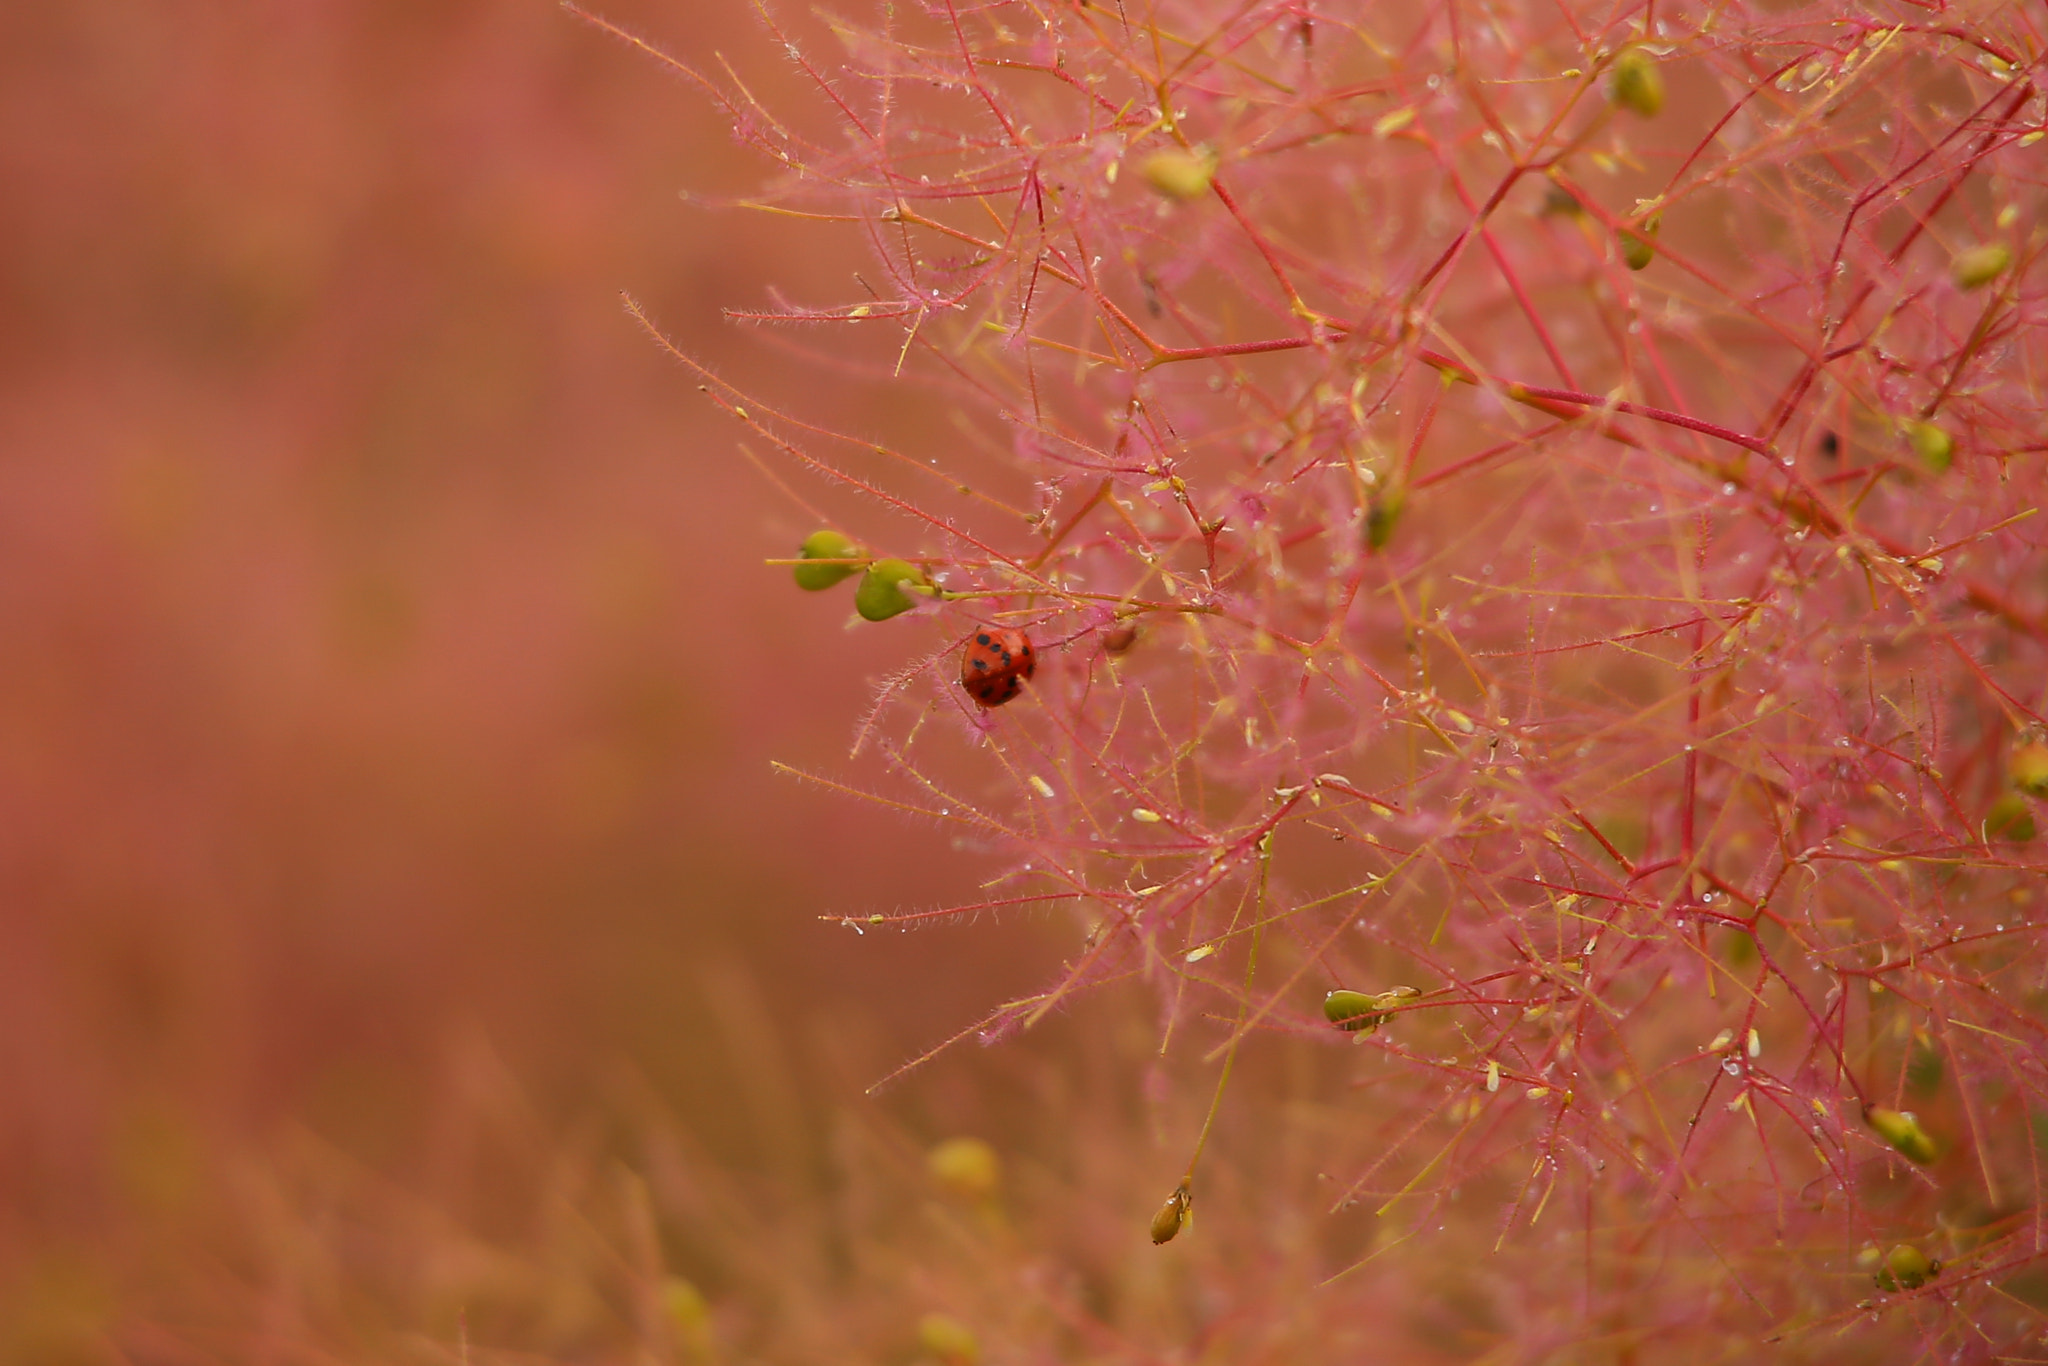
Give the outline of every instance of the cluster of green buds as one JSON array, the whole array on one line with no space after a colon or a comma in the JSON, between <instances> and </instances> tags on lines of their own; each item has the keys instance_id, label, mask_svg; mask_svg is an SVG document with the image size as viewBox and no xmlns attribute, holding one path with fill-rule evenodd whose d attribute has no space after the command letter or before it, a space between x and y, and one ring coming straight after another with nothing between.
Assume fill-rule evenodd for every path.
<instances>
[{"instance_id":1,"label":"cluster of green buds","mask_svg":"<svg viewBox=\"0 0 2048 1366\"><path fill-rule=\"evenodd\" d=\"M855 607L861 618L879 622L909 610L913 604L910 593L930 595L937 591L925 569L901 559L871 559L859 545L837 531L826 529L814 532L799 546L800 561L792 568L796 586L807 591L823 591L858 573L862 578L855 591Z\"/></svg>"},{"instance_id":2,"label":"cluster of green buds","mask_svg":"<svg viewBox=\"0 0 2048 1366\"><path fill-rule=\"evenodd\" d=\"M1370 994L1348 989L1331 990L1325 997L1323 1008L1326 1019L1341 1031L1369 1034L1380 1026L1394 1008L1421 995L1420 989L1409 986L1396 986L1376 994Z\"/></svg>"}]
</instances>

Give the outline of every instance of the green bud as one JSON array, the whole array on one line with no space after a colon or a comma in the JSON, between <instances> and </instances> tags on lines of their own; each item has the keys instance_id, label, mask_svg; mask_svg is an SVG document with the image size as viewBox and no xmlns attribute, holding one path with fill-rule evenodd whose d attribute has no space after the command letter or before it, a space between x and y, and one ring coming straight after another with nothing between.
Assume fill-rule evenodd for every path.
<instances>
[{"instance_id":1,"label":"green bud","mask_svg":"<svg viewBox=\"0 0 2048 1366\"><path fill-rule=\"evenodd\" d=\"M1958 288L1965 291L1974 291L1994 281L2010 267L2013 254L2005 244L1991 243L1960 252L1953 258L1951 270L1952 279Z\"/></svg>"},{"instance_id":2,"label":"green bud","mask_svg":"<svg viewBox=\"0 0 2048 1366\"><path fill-rule=\"evenodd\" d=\"M1905 432L1909 444L1916 455L1929 470L1938 474L1946 471L1953 462L1954 438L1944 429L1930 422L1913 421L1906 424Z\"/></svg>"},{"instance_id":3,"label":"green bud","mask_svg":"<svg viewBox=\"0 0 2048 1366\"><path fill-rule=\"evenodd\" d=\"M883 559L869 565L856 589L855 606L860 616L869 621L882 621L909 610L912 604L909 592L928 585L928 578L921 568L900 559Z\"/></svg>"},{"instance_id":4,"label":"green bud","mask_svg":"<svg viewBox=\"0 0 2048 1366\"><path fill-rule=\"evenodd\" d=\"M1323 1007L1326 1019L1337 1028L1349 1032L1371 1032L1384 1022L1389 1012L1402 1001L1415 998L1421 994L1417 987L1397 986L1374 995L1347 989L1336 989L1327 993Z\"/></svg>"},{"instance_id":5,"label":"green bud","mask_svg":"<svg viewBox=\"0 0 2048 1366\"><path fill-rule=\"evenodd\" d=\"M1001 1159L989 1144L977 1138L962 1137L947 1140L930 1149L927 1159L928 1171L935 1184L958 1199L975 1203L988 1201L996 1195L1001 1183Z\"/></svg>"},{"instance_id":6,"label":"green bud","mask_svg":"<svg viewBox=\"0 0 2048 1366\"><path fill-rule=\"evenodd\" d=\"M2024 797L2018 792L2009 791L2000 795L1989 808L1984 819L1984 832L1988 838L2017 843L2029 842L2035 838L2037 829L2032 811Z\"/></svg>"},{"instance_id":7,"label":"green bud","mask_svg":"<svg viewBox=\"0 0 2048 1366\"><path fill-rule=\"evenodd\" d=\"M1191 1191L1185 1180L1152 1217L1149 1230L1151 1239L1155 1245L1164 1244L1178 1235L1191 1220Z\"/></svg>"},{"instance_id":8,"label":"green bud","mask_svg":"<svg viewBox=\"0 0 2048 1366\"><path fill-rule=\"evenodd\" d=\"M2009 763L2009 776L2014 787L2031 797L2048 798L2048 745L2035 740L2014 750Z\"/></svg>"},{"instance_id":9,"label":"green bud","mask_svg":"<svg viewBox=\"0 0 2048 1366\"><path fill-rule=\"evenodd\" d=\"M840 533L828 529L814 532L803 541L799 552L803 559L829 561L858 559L861 554L860 547ZM793 576L798 586L807 591L819 591L830 587L859 572L861 566L854 564L820 563L793 565Z\"/></svg>"},{"instance_id":10,"label":"green bud","mask_svg":"<svg viewBox=\"0 0 2048 1366\"><path fill-rule=\"evenodd\" d=\"M1874 1278L1878 1288L1886 1292L1917 1289L1938 1274L1941 1264L1928 1258L1918 1248L1908 1244L1900 1244L1891 1249L1885 1258L1883 1267Z\"/></svg>"},{"instance_id":11,"label":"green bud","mask_svg":"<svg viewBox=\"0 0 2048 1366\"><path fill-rule=\"evenodd\" d=\"M1551 181L1545 188L1539 212L1543 216L1562 216L1575 218L1583 216L1584 210L1577 198L1561 185Z\"/></svg>"},{"instance_id":12,"label":"green bud","mask_svg":"<svg viewBox=\"0 0 2048 1366\"><path fill-rule=\"evenodd\" d=\"M1868 1106L1864 1111L1864 1119L1890 1146L1916 1164L1929 1166L1938 1156L1937 1145L1921 1126L1913 1113Z\"/></svg>"},{"instance_id":13,"label":"green bud","mask_svg":"<svg viewBox=\"0 0 2048 1366\"><path fill-rule=\"evenodd\" d=\"M1377 998L1355 990L1338 989L1328 992L1323 1003L1324 1014L1331 1024L1346 1032L1371 1031L1384 1021L1385 1015L1377 1011Z\"/></svg>"},{"instance_id":14,"label":"green bud","mask_svg":"<svg viewBox=\"0 0 2048 1366\"><path fill-rule=\"evenodd\" d=\"M1656 255L1655 240L1661 224L1661 217L1653 217L1644 224L1642 230L1620 229L1617 235L1620 252L1626 266L1632 271L1641 271L1651 264Z\"/></svg>"},{"instance_id":15,"label":"green bud","mask_svg":"<svg viewBox=\"0 0 2048 1366\"><path fill-rule=\"evenodd\" d=\"M1184 202L1200 198L1209 191L1217 166L1216 157L1204 151L1175 148L1157 152L1145 160L1140 169L1141 175L1153 190L1168 199Z\"/></svg>"},{"instance_id":16,"label":"green bud","mask_svg":"<svg viewBox=\"0 0 2048 1366\"><path fill-rule=\"evenodd\" d=\"M1652 58L1640 49L1632 49L1621 54L1612 67L1608 95L1612 103L1645 118L1655 117L1663 107L1665 94L1662 78Z\"/></svg>"},{"instance_id":17,"label":"green bud","mask_svg":"<svg viewBox=\"0 0 2048 1366\"><path fill-rule=\"evenodd\" d=\"M919 1345L924 1353L947 1366L973 1366L979 1359L979 1341L971 1329L959 1321L943 1314L932 1313L922 1316L918 1326Z\"/></svg>"},{"instance_id":18,"label":"green bud","mask_svg":"<svg viewBox=\"0 0 2048 1366\"><path fill-rule=\"evenodd\" d=\"M1382 550L1391 540L1405 507L1405 493L1397 489L1373 496L1367 504L1364 526L1365 538L1368 548L1374 551Z\"/></svg>"}]
</instances>

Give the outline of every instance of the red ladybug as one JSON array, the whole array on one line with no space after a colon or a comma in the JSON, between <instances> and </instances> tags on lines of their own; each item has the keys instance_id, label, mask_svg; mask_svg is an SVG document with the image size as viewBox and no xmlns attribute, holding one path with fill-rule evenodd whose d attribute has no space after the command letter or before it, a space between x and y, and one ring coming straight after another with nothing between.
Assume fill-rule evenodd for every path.
<instances>
[{"instance_id":1,"label":"red ladybug","mask_svg":"<svg viewBox=\"0 0 2048 1366\"><path fill-rule=\"evenodd\" d=\"M1018 695L1023 681L1032 677L1035 667L1035 653L1027 637L1019 630L984 625L968 641L962 658L961 685L979 705L986 708L1003 705Z\"/></svg>"}]
</instances>

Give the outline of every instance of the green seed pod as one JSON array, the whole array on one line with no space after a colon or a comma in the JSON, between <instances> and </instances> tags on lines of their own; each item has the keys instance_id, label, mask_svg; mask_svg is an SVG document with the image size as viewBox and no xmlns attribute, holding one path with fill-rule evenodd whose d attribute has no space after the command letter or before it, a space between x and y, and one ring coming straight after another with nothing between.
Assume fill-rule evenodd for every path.
<instances>
[{"instance_id":1,"label":"green seed pod","mask_svg":"<svg viewBox=\"0 0 2048 1366\"><path fill-rule=\"evenodd\" d=\"M1867 1107L1863 1113L1864 1119L1890 1146L1916 1164L1929 1165L1938 1157L1938 1148L1932 1137L1922 1128L1913 1114L1879 1107Z\"/></svg>"},{"instance_id":2,"label":"green seed pod","mask_svg":"<svg viewBox=\"0 0 2048 1366\"><path fill-rule=\"evenodd\" d=\"M1878 1288L1887 1292L1917 1289L1938 1274L1941 1264L1928 1258L1918 1248L1908 1244L1900 1244L1891 1249L1874 1278Z\"/></svg>"},{"instance_id":3,"label":"green seed pod","mask_svg":"<svg viewBox=\"0 0 2048 1366\"><path fill-rule=\"evenodd\" d=\"M1326 1018L1336 1028L1349 1032L1372 1032L1384 1021L1385 1015L1377 1011L1377 999L1364 993L1346 989L1336 989L1327 993L1322 1007Z\"/></svg>"},{"instance_id":4,"label":"green seed pod","mask_svg":"<svg viewBox=\"0 0 2048 1366\"><path fill-rule=\"evenodd\" d=\"M1618 56L1611 70L1608 97L1613 104L1631 111L1644 118L1653 118L1662 110L1665 96L1663 81L1653 59L1640 49L1632 49Z\"/></svg>"},{"instance_id":5,"label":"green seed pod","mask_svg":"<svg viewBox=\"0 0 2048 1366\"><path fill-rule=\"evenodd\" d=\"M1618 231L1617 236L1620 253L1626 266L1632 271L1641 271L1651 264L1656 254L1655 240L1661 224L1661 217L1654 217L1646 221L1641 232L1625 228Z\"/></svg>"},{"instance_id":6,"label":"green seed pod","mask_svg":"<svg viewBox=\"0 0 2048 1366\"><path fill-rule=\"evenodd\" d=\"M1146 159L1140 169L1142 177L1154 191L1166 198L1181 202L1192 201L1205 195L1211 187L1217 166L1216 158L1205 151L1174 148L1155 153Z\"/></svg>"},{"instance_id":7,"label":"green seed pod","mask_svg":"<svg viewBox=\"0 0 2048 1366\"><path fill-rule=\"evenodd\" d=\"M946 1366L973 1366L979 1359L979 1342L972 1330L961 1322L943 1314L931 1313L920 1318L918 1329L919 1346L925 1354Z\"/></svg>"},{"instance_id":8,"label":"green seed pod","mask_svg":"<svg viewBox=\"0 0 2048 1366\"><path fill-rule=\"evenodd\" d=\"M840 533L828 529L814 532L804 540L799 551L804 560L856 560L862 552L856 544ZM830 587L859 572L860 566L854 564L820 563L793 565L793 576L798 586L807 591L819 591Z\"/></svg>"},{"instance_id":9,"label":"green seed pod","mask_svg":"<svg viewBox=\"0 0 2048 1366\"><path fill-rule=\"evenodd\" d=\"M1001 1182L1001 1159L990 1145L977 1138L961 1137L944 1141L930 1150L927 1159L928 1172L935 1184L952 1196L971 1203L984 1203L997 1195Z\"/></svg>"},{"instance_id":10,"label":"green seed pod","mask_svg":"<svg viewBox=\"0 0 2048 1366\"><path fill-rule=\"evenodd\" d=\"M1938 474L1947 471L1953 462L1954 439L1946 430L1930 422L1912 421L1907 424L1905 430L1908 442L1916 455L1931 472Z\"/></svg>"},{"instance_id":11,"label":"green seed pod","mask_svg":"<svg viewBox=\"0 0 2048 1366\"><path fill-rule=\"evenodd\" d=\"M2003 243L1991 243L1960 252L1953 259L1951 269L1952 280L1959 289L1966 291L1976 290L1994 281L2008 269L2012 262L2012 252Z\"/></svg>"},{"instance_id":12,"label":"green seed pod","mask_svg":"<svg viewBox=\"0 0 2048 1366\"><path fill-rule=\"evenodd\" d=\"M1169 1242L1181 1232L1191 1220L1191 1191L1185 1180L1152 1217L1149 1231L1152 1242L1157 1245Z\"/></svg>"},{"instance_id":13,"label":"green seed pod","mask_svg":"<svg viewBox=\"0 0 2048 1366\"><path fill-rule=\"evenodd\" d=\"M1368 501L1364 523L1364 537L1369 550L1376 551L1383 549L1389 542L1397 527L1405 507L1405 491L1395 489L1374 496Z\"/></svg>"},{"instance_id":14,"label":"green seed pod","mask_svg":"<svg viewBox=\"0 0 2048 1366\"><path fill-rule=\"evenodd\" d=\"M1561 185L1551 181L1545 188L1539 211L1542 217L1561 216L1574 218L1583 217L1584 211L1578 199Z\"/></svg>"},{"instance_id":15,"label":"green seed pod","mask_svg":"<svg viewBox=\"0 0 2048 1366\"><path fill-rule=\"evenodd\" d=\"M2019 792L2006 792L1997 799L1988 810L1984 819L1984 831L1987 838L2016 843L2024 843L2033 840L2038 832L2032 811L2024 797Z\"/></svg>"},{"instance_id":16,"label":"green seed pod","mask_svg":"<svg viewBox=\"0 0 2048 1366\"><path fill-rule=\"evenodd\" d=\"M2009 777L2014 787L2031 797L2048 798L2048 745L2037 740L2021 746L2014 751L2009 762Z\"/></svg>"},{"instance_id":17,"label":"green seed pod","mask_svg":"<svg viewBox=\"0 0 2048 1366\"><path fill-rule=\"evenodd\" d=\"M860 617L870 621L883 621L908 610L912 607L911 592L928 585L929 581L922 568L898 559L883 559L869 565L856 589L855 605Z\"/></svg>"}]
</instances>

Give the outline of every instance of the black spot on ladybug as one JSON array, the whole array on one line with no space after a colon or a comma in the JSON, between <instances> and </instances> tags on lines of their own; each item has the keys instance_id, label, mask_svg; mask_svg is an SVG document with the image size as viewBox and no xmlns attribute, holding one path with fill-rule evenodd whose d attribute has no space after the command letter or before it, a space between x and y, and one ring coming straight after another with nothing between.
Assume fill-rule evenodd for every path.
<instances>
[{"instance_id":1,"label":"black spot on ladybug","mask_svg":"<svg viewBox=\"0 0 2048 1366\"><path fill-rule=\"evenodd\" d=\"M977 634L976 641L979 645L985 647L992 645L991 637L985 633Z\"/></svg>"}]
</instances>

